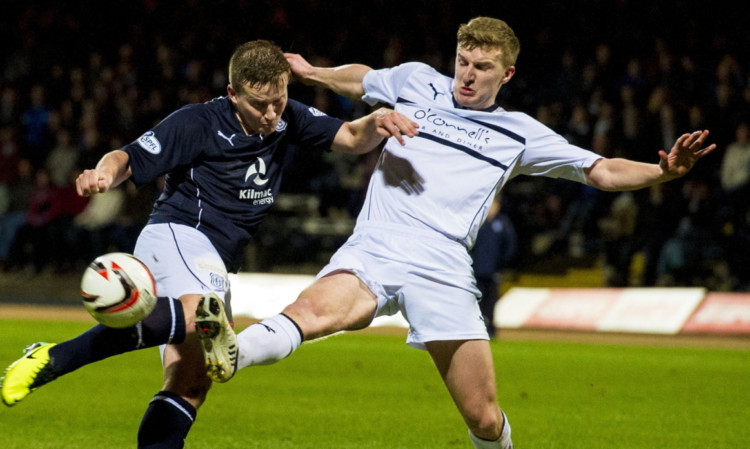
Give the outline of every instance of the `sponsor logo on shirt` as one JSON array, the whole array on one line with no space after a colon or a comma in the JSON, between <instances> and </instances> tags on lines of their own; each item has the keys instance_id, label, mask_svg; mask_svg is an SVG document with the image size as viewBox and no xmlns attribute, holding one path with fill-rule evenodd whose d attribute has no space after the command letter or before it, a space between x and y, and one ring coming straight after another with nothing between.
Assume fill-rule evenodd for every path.
<instances>
[{"instance_id":1,"label":"sponsor logo on shirt","mask_svg":"<svg viewBox=\"0 0 750 449\"><path fill-rule=\"evenodd\" d=\"M244 189L239 191L239 199L247 200L251 200L253 205L272 204L274 201L273 194L271 189L263 190L248 189Z\"/></svg>"},{"instance_id":2,"label":"sponsor logo on shirt","mask_svg":"<svg viewBox=\"0 0 750 449\"><path fill-rule=\"evenodd\" d=\"M469 126L441 116L430 108L427 109L418 109L414 111L413 117L422 123L420 127L420 132L427 132L434 135L454 142L460 145L480 150L491 141L489 128Z\"/></svg>"},{"instance_id":3,"label":"sponsor logo on shirt","mask_svg":"<svg viewBox=\"0 0 750 449\"><path fill-rule=\"evenodd\" d=\"M253 188L251 189L243 189L239 191L239 199L252 201L253 205L273 204L274 200L272 189L257 190ZM260 187L264 185L268 182L268 178L265 177L266 173L266 165L262 158L258 157L255 162L248 167L245 176L245 182L249 181L256 186Z\"/></svg>"},{"instance_id":4,"label":"sponsor logo on shirt","mask_svg":"<svg viewBox=\"0 0 750 449\"><path fill-rule=\"evenodd\" d=\"M159 154L161 151L161 145L159 141L156 137L153 131L148 131L139 137L137 141L138 143L143 149L152 154Z\"/></svg>"},{"instance_id":5,"label":"sponsor logo on shirt","mask_svg":"<svg viewBox=\"0 0 750 449\"><path fill-rule=\"evenodd\" d=\"M246 172L245 177L245 183L251 178L253 183L258 186L262 186L266 184L269 179L265 178L266 170L266 166L264 161L262 158L258 157L255 163L249 166Z\"/></svg>"}]
</instances>

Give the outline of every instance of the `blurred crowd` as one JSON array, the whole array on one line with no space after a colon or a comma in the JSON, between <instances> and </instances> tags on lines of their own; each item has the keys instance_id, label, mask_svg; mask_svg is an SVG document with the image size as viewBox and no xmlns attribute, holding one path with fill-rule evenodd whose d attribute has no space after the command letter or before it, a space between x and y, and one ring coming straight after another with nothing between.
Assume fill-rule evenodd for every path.
<instances>
[{"instance_id":1,"label":"blurred crowd","mask_svg":"<svg viewBox=\"0 0 750 449\"><path fill-rule=\"evenodd\" d=\"M746 199L750 184L750 41L741 16L732 6L709 5L696 12L691 1L654 2L622 0L524 2L514 6L495 1L456 2L445 0L401 2L377 0L368 3L320 0L187 2L118 0L91 9L89 2L17 2L5 6L0 28L0 265L5 270L76 270L97 255L111 250L130 251L160 189L159 182L137 189L130 183L93 199L77 197L72 182L82 169L91 168L104 153L132 141L178 107L226 94L226 64L235 46L250 39L266 38L323 66L357 61L378 68L413 60L423 61L448 74L452 73L456 26L477 15L490 15L508 21L522 41L516 76L501 92L499 102L505 109L525 111L576 144L605 156L657 162L659 150L668 150L681 133L707 128L719 148L683 179L636 192L605 193L571 182L523 177L510 182L503 197L503 210L517 229L519 269L541 267L540 261L586 261L603 264L607 286L702 285L715 290L747 290L750 284L750 203ZM377 154L356 157L298 151L290 151L285 192L315 196L321 200L311 215L335 220L355 217ZM367 112L367 105L294 83L289 95L340 118L355 118Z\"/></svg>"}]
</instances>

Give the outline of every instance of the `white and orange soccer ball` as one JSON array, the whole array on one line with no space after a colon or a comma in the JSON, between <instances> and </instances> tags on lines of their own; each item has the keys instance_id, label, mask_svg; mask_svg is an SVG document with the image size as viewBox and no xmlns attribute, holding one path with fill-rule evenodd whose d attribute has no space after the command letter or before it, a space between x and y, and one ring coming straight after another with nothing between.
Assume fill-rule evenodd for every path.
<instances>
[{"instance_id":1,"label":"white and orange soccer ball","mask_svg":"<svg viewBox=\"0 0 750 449\"><path fill-rule=\"evenodd\" d=\"M106 326L116 328L124 328L132 326L150 314L156 305L156 288L154 279L149 269L138 259L131 254L117 252L106 254L98 257L89 264L82 277L81 284L81 292L83 304L88 311L97 321Z\"/></svg>"}]
</instances>

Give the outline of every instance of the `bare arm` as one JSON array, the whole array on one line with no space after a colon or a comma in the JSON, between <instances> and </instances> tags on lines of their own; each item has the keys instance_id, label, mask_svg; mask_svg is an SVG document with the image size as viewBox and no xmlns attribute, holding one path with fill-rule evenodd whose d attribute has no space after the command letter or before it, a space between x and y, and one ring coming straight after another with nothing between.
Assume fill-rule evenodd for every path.
<instances>
[{"instance_id":1,"label":"bare arm","mask_svg":"<svg viewBox=\"0 0 750 449\"><path fill-rule=\"evenodd\" d=\"M658 164L642 163L620 158L602 158L585 171L587 184L598 189L610 191L636 190L681 177L690 171L699 158L704 157L716 148L715 143L705 148L703 145L708 135L708 131L704 130L682 135L677 140L668 154L664 151L659 151L660 160Z\"/></svg>"},{"instance_id":2,"label":"bare arm","mask_svg":"<svg viewBox=\"0 0 750 449\"><path fill-rule=\"evenodd\" d=\"M316 67L312 65L299 54L286 53L285 55L291 66L294 76L304 84L324 87L334 91L338 94L344 96L354 99L360 99L364 94L364 90L362 86L362 81L366 73L373 69L369 67L361 64L350 64L332 68L324 67Z\"/></svg>"},{"instance_id":3,"label":"bare arm","mask_svg":"<svg viewBox=\"0 0 750 449\"><path fill-rule=\"evenodd\" d=\"M371 151L382 141L383 137L395 137L401 145L405 145L404 136L413 137L418 134L418 125L403 115L388 108L381 108L371 113L354 121L344 123L335 136L332 147L334 151L352 154L362 154Z\"/></svg>"},{"instance_id":4,"label":"bare arm","mask_svg":"<svg viewBox=\"0 0 750 449\"><path fill-rule=\"evenodd\" d=\"M117 186L130 177L132 173L130 169L128 154L121 150L114 150L104 155L97 164L96 168L84 170L76 180L76 189L79 196L88 196L98 193L103 193Z\"/></svg>"}]
</instances>

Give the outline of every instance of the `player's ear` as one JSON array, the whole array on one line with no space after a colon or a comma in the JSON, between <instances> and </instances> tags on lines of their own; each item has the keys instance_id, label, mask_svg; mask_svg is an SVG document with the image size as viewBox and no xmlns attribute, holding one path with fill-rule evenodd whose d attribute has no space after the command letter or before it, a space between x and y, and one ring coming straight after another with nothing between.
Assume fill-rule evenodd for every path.
<instances>
[{"instance_id":1,"label":"player's ear","mask_svg":"<svg viewBox=\"0 0 750 449\"><path fill-rule=\"evenodd\" d=\"M230 83L227 86L227 91L228 95L232 101L235 101L236 93L236 92Z\"/></svg>"},{"instance_id":2,"label":"player's ear","mask_svg":"<svg viewBox=\"0 0 750 449\"><path fill-rule=\"evenodd\" d=\"M505 69L504 75L502 79L502 83L503 85L510 81L510 80L513 76L515 73L515 66L510 66Z\"/></svg>"}]
</instances>

